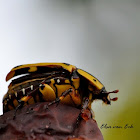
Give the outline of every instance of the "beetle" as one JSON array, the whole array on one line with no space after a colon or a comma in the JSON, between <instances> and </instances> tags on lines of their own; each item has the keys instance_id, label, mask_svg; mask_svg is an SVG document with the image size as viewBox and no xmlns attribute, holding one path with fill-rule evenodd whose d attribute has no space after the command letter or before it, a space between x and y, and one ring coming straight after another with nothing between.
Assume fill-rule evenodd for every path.
<instances>
[{"instance_id":1,"label":"beetle","mask_svg":"<svg viewBox=\"0 0 140 140\"><path fill-rule=\"evenodd\" d=\"M37 102L47 101L52 102L48 105L62 101L61 102L61 103L69 105L74 106L83 110L87 108L91 109L91 104L94 100L98 99L103 101L106 105L111 103L111 101L115 101L119 98L116 97L112 99L110 98L109 94L112 93L116 93L119 91L117 90L111 92L107 92L103 84L95 77L87 72L72 65L65 63L37 63L35 64L27 64L14 67L7 75L6 77L6 81L7 81L16 76L20 76L20 77L13 79L10 84L8 88L8 90L3 99L3 111L4 113L11 110L16 109L17 109L22 106L24 106L28 104L33 104Z\"/></svg>"}]
</instances>

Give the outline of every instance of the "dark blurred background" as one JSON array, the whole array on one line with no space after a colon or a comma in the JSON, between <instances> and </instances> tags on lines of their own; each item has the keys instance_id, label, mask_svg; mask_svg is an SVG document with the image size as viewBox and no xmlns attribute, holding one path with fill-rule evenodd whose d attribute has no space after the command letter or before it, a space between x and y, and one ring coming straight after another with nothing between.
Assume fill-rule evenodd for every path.
<instances>
[{"instance_id":1,"label":"dark blurred background","mask_svg":"<svg viewBox=\"0 0 140 140\"><path fill-rule=\"evenodd\" d=\"M117 102L113 102L111 106L103 106L101 101L93 103L93 108L98 125L104 136L104 140L125 140L138 139L140 136L139 132L140 122L139 120L140 116L139 110L140 104L139 81L140 75L139 73L140 69L138 62L140 58L139 54L140 50L140 0L61 0L16 0L0 0L0 63L1 67L0 72L0 90L1 94L0 99L0 105L1 107L0 112L2 115L2 99L4 94L6 93L9 82L5 82L6 75L15 65L43 62L64 62L72 64L89 72L99 79L105 86L108 91L111 91L118 88L120 91L118 95L119 100ZM101 128L102 124L106 124L109 126L120 126L124 127L126 124L133 125L133 128L115 128L109 129ZM110 96L115 98L115 95Z\"/></svg>"}]
</instances>

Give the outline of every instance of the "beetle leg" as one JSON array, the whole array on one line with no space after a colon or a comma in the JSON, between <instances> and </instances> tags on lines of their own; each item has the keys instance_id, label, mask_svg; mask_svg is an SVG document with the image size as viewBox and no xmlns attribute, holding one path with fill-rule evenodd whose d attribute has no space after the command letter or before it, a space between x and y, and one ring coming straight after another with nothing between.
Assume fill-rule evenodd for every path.
<instances>
[{"instance_id":1,"label":"beetle leg","mask_svg":"<svg viewBox=\"0 0 140 140\"><path fill-rule=\"evenodd\" d=\"M25 102L20 100L19 99L19 104L16 108L14 113L13 120L16 118L16 113L18 109L22 108Z\"/></svg>"},{"instance_id":2,"label":"beetle leg","mask_svg":"<svg viewBox=\"0 0 140 140\"><path fill-rule=\"evenodd\" d=\"M60 97L57 98L53 101L48 104L48 106L49 106L56 103L59 104L59 102L65 98L69 93L73 91L73 89L71 88L67 90L62 93Z\"/></svg>"},{"instance_id":3,"label":"beetle leg","mask_svg":"<svg viewBox=\"0 0 140 140\"><path fill-rule=\"evenodd\" d=\"M90 102L89 98L86 97L83 102L81 110L77 118L76 122L76 126L78 126L79 122L81 119L81 118L85 120L85 121L90 119L91 117L91 112L88 108Z\"/></svg>"},{"instance_id":4,"label":"beetle leg","mask_svg":"<svg viewBox=\"0 0 140 140\"><path fill-rule=\"evenodd\" d=\"M40 88L38 87L36 88L27 94L27 96L22 97L19 101L18 99L19 104L16 108L14 114L13 119L15 119L17 110L23 107L26 102L28 102L28 100L32 98L32 96L36 93L34 92Z\"/></svg>"}]
</instances>

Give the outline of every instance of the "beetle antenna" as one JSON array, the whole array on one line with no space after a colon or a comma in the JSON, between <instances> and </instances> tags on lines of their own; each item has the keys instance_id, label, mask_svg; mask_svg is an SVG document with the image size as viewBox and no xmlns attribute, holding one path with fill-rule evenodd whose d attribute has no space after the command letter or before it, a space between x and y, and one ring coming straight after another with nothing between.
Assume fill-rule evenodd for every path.
<instances>
[{"instance_id":1,"label":"beetle antenna","mask_svg":"<svg viewBox=\"0 0 140 140\"><path fill-rule=\"evenodd\" d=\"M102 93L109 95L107 94L114 93L118 93L120 91L118 90L113 90L115 91L108 92L104 92ZM117 101L118 99L118 97L116 97L109 100L113 101Z\"/></svg>"},{"instance_id":2,"label":"beetle antenna","mask_svg":"<svg viewBox=\"0 0 140 140\"><path fill-rule=\"evenodd\" d=\"M116 97L109 100L113 101L117 101L118 99L118 97Z\"/></svg>"},{"instance_id":3,"label":"beetle antenna","mask_svg":"<svg viewBox=\"0 0 140 140\"><path fill-rule=\"evenodd\" d=\"M107 92L107 94L114 93L118 93L120 91L118 90L113 90L115 91ZM118 97L116 97L109 100L113 101L117 101L118 99Z\"/></svg>"},{"instance_id":4,"label":"beetle antenna","mask_svg":"<svg viewBox=\"0 0 140 140\"><path fill-rule=\"evenodd\" d=\"M118 90L113 90L115 91L107 92L102 92L106 94L114 93L118 93L120 91Z\"/></svg>"}]
</instances>

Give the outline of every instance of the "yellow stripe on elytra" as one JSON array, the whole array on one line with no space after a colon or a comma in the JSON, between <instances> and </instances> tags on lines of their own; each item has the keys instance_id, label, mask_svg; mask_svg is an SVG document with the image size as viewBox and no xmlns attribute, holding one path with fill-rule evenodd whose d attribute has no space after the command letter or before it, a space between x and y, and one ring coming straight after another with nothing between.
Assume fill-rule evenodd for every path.
<instances>
[{"instance_id":1,"label":"yellow stripe on elytra","mask_svg":"<svg viewBox=\"0 0 140 140\"><path fill-rule=\"evenodd\" d=\"M31 67L30 68L28 71L29 72L33 72L37 71L37 67L35 66Z\"/></svg>"},{"instance_id":2,"label":"yellow stripe on elytra","mask_svg":"<svg viewBox=\"0 0 140 140\"><path fill-rule=\"evenodd\" d=\"M6 77L6 81L7 81L13 77L14 77L15 73L15 71L21 69L26 68L30 68L28 72L35 72L37 69L37 67L48 67L46 66L51 67L59 67L57 68L61 67L65 69L71 73L72 71L76 69L76 67L72 65L68 65L64 63L36 63L34 64L27 64L19 66L14 68L8 73Z\"/></svg>"},{"instance_id":3,"label":"yellow stripe on elytra","mask_svg":"<svg viewBox=\"0 0 140 140\"><path fill-rule=\"evenodd\" d=\"M98 89L100 90L101 89L104 87L102 83L96 78L88 73L80 69L77 69L78 73L85 78L90 81L92 85L93 85Z\"/></svg>"},{"instance_id":4,"label":"yellow stripe on elytra","mask_svg":"<svg viewBox=\"0 0 140 140\"><path fill-rule=\"evenodd\" d=\"M62 67L70 72L73 70L71 69L76 69L76 67L72 65L67 65L63 63L37 63L33 64L28 64L22 65L18 67L12 69L11 71L13 71L24 68L32 67L45 66L62 66Z\"/></svg>"}]
</instances>

